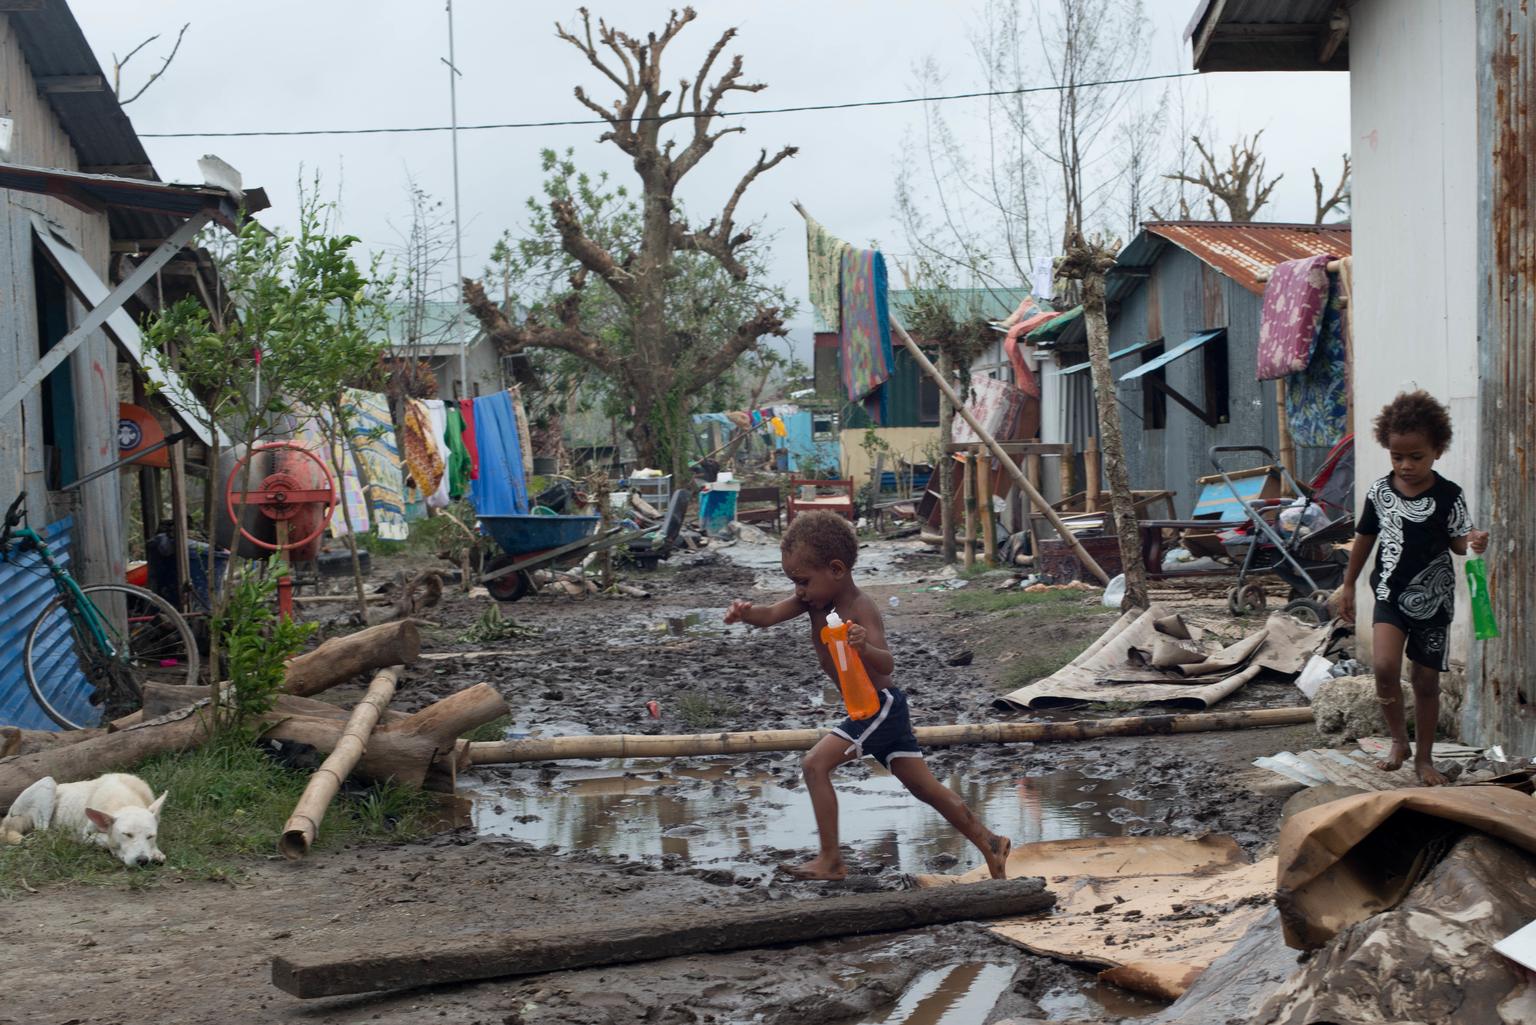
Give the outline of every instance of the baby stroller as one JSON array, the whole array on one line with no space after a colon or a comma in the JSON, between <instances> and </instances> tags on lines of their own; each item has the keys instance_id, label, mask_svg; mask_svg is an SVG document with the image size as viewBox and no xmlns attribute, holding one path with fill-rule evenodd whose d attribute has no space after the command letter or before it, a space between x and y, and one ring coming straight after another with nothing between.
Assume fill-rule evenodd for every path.
<instances>
[{"instance_id":1,"label":"baby stroller","mask_svg":"<svg viewBox=\"0 0 1536 1025\"><path fill-rule=\"evenodd\" d=\"M1353 538L1354 448L1352 434L1336 444L1309 485L1300 484L1282 465L1278 467L1283 480L1297 497L1241 502L1249 522L1221 537L1223 546L1233 562L1239 564L1238 581L1228 594L1229 611L1236 617L1262 612L1266 598L1264 587L1251 578L1273 573L1289 585L1291 599L1283 609L1298 618L1318 624L1330 621L1327 598L1341 583L1349 556L1335 545ZM1212 462L1234 495L1239 494L1222 460L1228 453L1260 453L1270 464L1278 464L1273 454L1263 446L1214 446L1209 450Z\"/></svg>"}]
</instances>

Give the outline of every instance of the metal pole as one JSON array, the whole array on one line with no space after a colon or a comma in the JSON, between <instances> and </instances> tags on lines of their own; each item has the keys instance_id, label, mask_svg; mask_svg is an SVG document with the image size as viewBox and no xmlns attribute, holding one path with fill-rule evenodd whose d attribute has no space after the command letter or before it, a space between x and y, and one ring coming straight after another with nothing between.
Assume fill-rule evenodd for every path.
<instances>
[{"instance_id":1,"label":"metal pole","mask_svg":"<svg viewBox=\"0 0 1536 1025\"><path fill-rule=\"evenodd\" d=\"M456 78L460 75L455 62L454 34L452 0L446 0L449 35L449 55L447 61L450 73L450 101L456 270L454 292L456 309L454 325L455 334L460 337L459 371L460 387L460 397L467 398L471 396L467 373L467 355L468 343L463 337L462 325L463 317L462 284L464 279L462 257L462 223L460 209L460 196L456 101Z\"/></svg>"}]
</instances>

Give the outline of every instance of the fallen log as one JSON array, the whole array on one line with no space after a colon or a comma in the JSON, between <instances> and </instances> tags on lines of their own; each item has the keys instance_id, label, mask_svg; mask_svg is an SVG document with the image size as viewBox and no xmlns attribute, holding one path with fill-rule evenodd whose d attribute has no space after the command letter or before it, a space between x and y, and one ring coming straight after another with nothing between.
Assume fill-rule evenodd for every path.
<instances>
[{"instance_id":1,"label":"fallen log","mask_svg":"<svg viewBox=\"0 0 1536 1025\"><path fill-rule=\"evenodd\" d=\"M379 729L380 734L407 734L428 737L437 742L439 750L446 750L458 738L470 730L508 714L510 709L504 698L489 684L482 683L457 692L426 707L411 715L398 719Z\"/></svg>"},{"instance_id":2,"label":"fallen log","mask_svg":"<svg viewBox=\"0 0 1536 1025\"><path fill-rule=\"evenodd\" d=\"M571 759L669 757L808 750L831 731L823 729L805 729L706 734L586 736L471 743L471 760L476 765ZM919 727L914 731L920 746L935 747L973 744L1076 741L1106 737L1158 735L1294 725L1313 721L1311 707L1297 707L1209 713L1140 716L1058 722L990 723Z\"/></svg>"},{"instance_id":3,"label":"fallen log","mask_svg":"<svg viewBox=\"0 0 1536 1025\"><path fill-rule=\"evenodd\" d=\"M409 665L415 662L420 652L419 630L413 621L403 620L378 625L344 636L329 639L312 651L296 656L287 663L285 691L305 697L365 673L395 665Z\"/></svg>"},{"instance_id":4,"label":"fallen log","mask_svg":"<svg viewBox=\"0 0 1536 1025\"><path fill-rule=\"evenodd\" d=\"M388 668L376 673L364 697L352 712L330 754L312 776L284 827L277 848L288 860L298 860L306 855L317 835L319 826L342 783L358 764L369 744L370 737L394 694L399 675L399 668Z\"/></svg>"},{"instance_id":5,"label":"fallen log","mask_svg":"<svg viewBox=\"0 0 1536 1025\"><path fill-rule=\"evenodd\" d=\"M108 771L129 769L146 759L163 753L190 750L206 742L212 732L211 716L206 708L189 708L165 717L111 733L97 735L78 743L66 744L0 761L0 808L7 808L23 790L42 777L51 776L60 783L88 779Z\"/></svg>"},{"instance_id":6,"label":"fallen log","mask_svg":"<svg viewBox=\"0 0 1536 1025\"><path fill-rule=\"evenodd\" d=\"M772 907L690 908L685 915L674 914L582 927L552 926L456 940L440 937L386 951L371 950L363 954L318 952L274 957L271 982L281 990L304 999L590 967L805 942L835 937L906 930L949 922L1019 916L1047 911L1056 901L1037 877L776 904Z\"/></svg>"},{"instance_id":7,"label":"fallen log","mask_svg":"<svg viewBox=\"0 0 1536 1025\"><path fill-rule=\"evenodd\" d=\"M432 737L409 734L388 734L376 730L352 773L354 777L371 782L392 782L420 788L441 748ZM346 723L337 719L297 715L282 715L261 737L306 745L327 754L333 751L343 735Z\"/></svg>"},{"instance_id":8,"label":"fallen log","mask_svg":"<svg viewBox=\"0 0 1536 1025\"><path fill-rule=\"evenodd\" d=\"M7 726L0 728L0 759L16 755L23 755L80 742L104 734L105 730L98 728L68 731L38 730Z\"/></svg>"},{"instance_id":9,"label":"fallen log","mask_svg":"<svg viewBox=\"0 0 1536 1025\"><path fill-rule=\"evenodd\" d=\"M210 695L210 687L148 682L143 689L143 716L154 718L207 699ZM351 715L349 710L328 701L286 694L277 695L274 712L345 720ZM409 718L409 713L386 709L382 721L393 722ZM120 724L129 725L123 720L116 720Z\"/></svg>"}]
</instances>

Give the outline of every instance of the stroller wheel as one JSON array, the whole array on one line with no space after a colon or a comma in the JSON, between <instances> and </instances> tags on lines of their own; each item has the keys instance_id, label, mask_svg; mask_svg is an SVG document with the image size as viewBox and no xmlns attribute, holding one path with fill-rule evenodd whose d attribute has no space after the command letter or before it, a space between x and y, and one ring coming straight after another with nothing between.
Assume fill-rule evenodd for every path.
<instances>
[{"instance_id":1,"label":"stroller wheel","mask_svg":"<svg viewBox=\"0 0 1536 1025\"><path fill-rule=\"evenodd\" d=\"M1229 592L1228 601L1229 612L1236 617L1242 617L1263 612L1266 601L1266 595L1262 586L1254 582L1235 587Z\"/></svg>"},{"instance_id":2,"label":"stroller wheel","mask_svg":"<svg viewBox=\"0 0 1536 1025\"><path fill-rule=\"evenodd\" d=\"M1332 615L1326 603L1312 598L1292 600L1282 608L1283 612L1310 626L1320 626L1331 621Z\"/></svg>"}]
</instances>

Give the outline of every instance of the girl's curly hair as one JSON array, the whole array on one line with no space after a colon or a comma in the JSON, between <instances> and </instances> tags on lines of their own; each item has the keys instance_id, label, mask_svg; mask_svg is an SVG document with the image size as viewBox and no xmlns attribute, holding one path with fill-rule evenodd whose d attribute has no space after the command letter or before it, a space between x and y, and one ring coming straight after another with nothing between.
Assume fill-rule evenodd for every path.
<instances>
[{"instance_id":1,"label":"girl's curly hair","mask_svg":"<svg viewBox=\"0 0 1536 1025\"><path fill-rule=\"evenodd\" d=\"M1390 447L1390 436L1421 432L1438 455L1444 453L1452 441L1453 429L1448 408L1423 389L1399 394L1385 406L1374 420L1374 437L1383 448Z\"/></svg>"},{"instance_id":2,"label":"girl's curly hair","mask_svg":"<svg viewBox=\"0 0 1536 1025\"><path fill-rule=\"evenodd\" d=\"M830 511L818 510L797 515L782 537L781 550L786 554L796 549L806 551L819 567L827 566L834 560L842 561L847 568L852 569L857 559L859 543L852 525L842 516Z\"/></svg>"}]
</instances>

